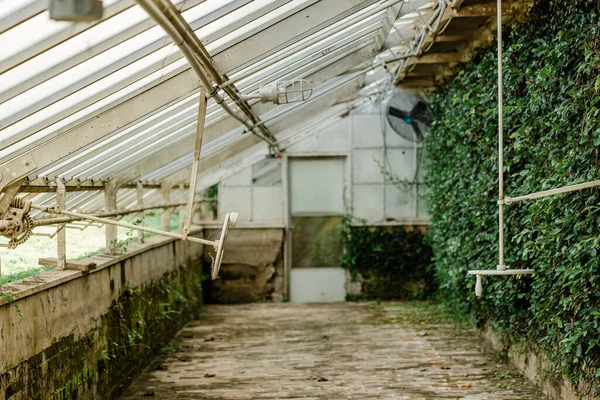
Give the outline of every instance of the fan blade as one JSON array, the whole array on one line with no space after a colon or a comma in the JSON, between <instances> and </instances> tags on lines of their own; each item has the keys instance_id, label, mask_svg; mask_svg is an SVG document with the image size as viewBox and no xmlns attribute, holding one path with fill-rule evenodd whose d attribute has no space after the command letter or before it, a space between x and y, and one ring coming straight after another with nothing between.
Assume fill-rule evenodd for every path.
<instances>
[{"instance_id":1,"label":"fan blade","mask_svg":"<svg viewBox=\"0 0 600 400\"><path fill-rule=\"evenodd\" d=\"M389 109L388 113L393 116L394 116L403 120L407 120L405 119L410 115L405 112L394 107L390 106Z\"/></svg>"},{"instance_id":2,"label":"fan blade","mask_svg":"<svg viewBox=\"0 0 600 400\"><path fill-rule=\"evenodd\" d=\"M422 141L423 137L422 131L421 130L417 122L416 122L412 124L412 127L415 133L415 135L417 139L418 142Z\"/></svg>"},{"instance_id":3,"label":"fan blade","mask_svg":"<svg viewBox=\"0 0 600 400\"><path fill-rule=\"evenodd\" d=\"M421 101L419 101L414 107L410 113L410 117L414 119L414 120L418 120L428 125L432 122L431 121L429 110L427 104Z\"/></svg>"}]
</instances>

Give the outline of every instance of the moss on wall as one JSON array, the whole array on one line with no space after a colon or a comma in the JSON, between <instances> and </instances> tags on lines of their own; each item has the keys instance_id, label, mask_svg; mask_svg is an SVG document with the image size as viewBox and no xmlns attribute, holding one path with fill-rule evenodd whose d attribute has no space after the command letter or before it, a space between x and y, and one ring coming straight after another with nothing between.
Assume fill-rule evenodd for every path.
<instances>
[{"instance_id":1,"label":"moss on wall","mask_svg":"<svg viewBox=\"0 0 600 400\"><path fill-rule=\"evenodd\" d=\"M160 279L140 287L126 283L123 292L98 322L97 327L81 338L75 339L73 335L61 338L42 352L0 374L0 395L4 394L6 399L16 398L61 400L66 399L116 399L147 363L176 333L187 321L198 317L202 301L200 261L180 267L166 274Z\"/></svg>"}]
</instances>

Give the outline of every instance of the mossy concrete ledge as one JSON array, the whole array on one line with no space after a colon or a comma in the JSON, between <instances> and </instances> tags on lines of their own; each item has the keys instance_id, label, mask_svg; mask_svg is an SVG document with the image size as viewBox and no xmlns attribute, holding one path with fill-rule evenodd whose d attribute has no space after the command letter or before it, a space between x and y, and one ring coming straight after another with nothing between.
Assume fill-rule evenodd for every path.
<instances>
[{"instance_id":1,"label":"mossy concrete ledge","mask_svg":"<svg viewBox=\"0 0 600 400\"><path fill-rule=\"evenodd\" d=\"M550 399L557 400L597 400L597 398L590 394L585 382L580 383L579 387L575 385L566 377L559 372L552 369L552 364L542 350L534 343L526 341L512 342L506 333L496 330L488 325L482 331L483 336L495 351L505 356L517 369L521 373L540 388Z\"/></svg>"},{"instance_id":2,"label":"mossy concrete ledge","mask_svg":"<svg viewBox=\"0 0 600 400\"><path fill-rule=\"evenodd\" d=\"M126 253L114 256L96 256L86 260L97 265L95 269L88 271L51 271L3 286L0 304L0 399L116 399L148 362L176 333L188 320L198 317L202 300L202 245L153 236L143 244L130 245ZM195 236L201 235L201 227L192 231Z\"/></svg>"}]
</instances>

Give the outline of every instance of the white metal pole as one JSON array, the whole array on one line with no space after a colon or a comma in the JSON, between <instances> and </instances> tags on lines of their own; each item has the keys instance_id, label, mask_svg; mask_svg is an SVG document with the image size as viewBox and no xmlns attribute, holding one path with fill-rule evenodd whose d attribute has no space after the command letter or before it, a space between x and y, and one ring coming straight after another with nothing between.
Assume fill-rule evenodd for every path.
<instances>
[{"instance_id":1,"label":"white metal pole","mask_svg":"<svg viewBox=\"0 0 600 400\"><path fill-rule=\"evenodd\" d=\"M502 57L503 53L502 48L503 41L502 36L502 5L501 0L497 0L497 14L498 58L498 159L499 193L498 197L499 219L499 262L497 269L501 271L508 269L504 263L504 203L503 162L503 73L503 62Z\"/></svg>"},{"instance_id":2,"label":"white metal pole","mask_svg":"<svg viewBox=\"0 0 600 400\"><path fill-rule=\"evenodd\" d=\"M185 220L185 216L184 212L186 207L185 206L181 206L180 208L179 206L179 228L182 229L184 228ZM185 201L185 191L184 184L180 182L179 187L179 202L182 203Z\"/></svg>"},{"instance_id":3,"label":"white metal pole","mask_svg":"<svg viewBox=\"0 0 600 400\"><path fill-rule=\"evenodd\" d=\"M182 232L185 238L189 232L192 216L192 209L197 179L200 157L205 123L207 108L207 103L206 92L204 88L201 88L199 103L197 123L195 140L194 155L188 193L188 200L184 225L182 228Z\"/></svg>"},{"instance_id":4,"label":"white metal pole","mask_svg":"<svg viewBox=\"0 0 600 400\"><path fill-rule=\"evenodd\" d=\"M57 239L57 269L66 269L66 229L62 229L58 232ZM57 179L57 191L56 200L57 206L63 209L66 207L66 188L64 184L61 179Z\"/></svg>"},{"instance_id":5,"label":"white metal pole","mask_svg":"<svg viewBox=\"0 0 600 400\"><path fill-rule=\"evenodd\" d=\"M117 187L113 181L108 181L105 185L104 198L105 196L105 208L106 212L111 212L117 210ZM106 224L105 228L106 232L106 244L105 246L107 254L115 254L117 250L117 245L118 235L117 226L113 224Z\"/></svg>"},{"instance_id":6,"label":"white metal pole","mask_svg":"<svg viewBox=\"0 0 600 400\"><path fill-rule=\"evenodd\" d=\"M164 231L170 231L171 208L164 208L161 213L161 229ZM162 198L162 201L166 204L170 202L170 197L172 186L170 182L165 181L161 185L160 193Z\"/></svg>"},{"instance_id":7,"label":"white metal pole","mask_svg":"<svg viewBox=\"0 0 600 400\"><path fill-rule=\"evenodd\" d=\"M138 181L136 185L137 197L137 203L140 208L144 208L144 188L142 182ZM139 243L143 243L144 241L144 235L143 231L138 230L137 233L137 239ZM143 225L144 213L142 210L141 217L141 222Z\"/></svg>"}]
</instances>

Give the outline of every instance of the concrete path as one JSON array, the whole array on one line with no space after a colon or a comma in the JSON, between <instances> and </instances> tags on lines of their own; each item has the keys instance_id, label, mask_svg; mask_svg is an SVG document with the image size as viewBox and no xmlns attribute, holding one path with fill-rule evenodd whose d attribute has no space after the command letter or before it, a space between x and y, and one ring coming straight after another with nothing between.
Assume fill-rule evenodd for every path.
<instances>
[{"instance_id":1,"label":"concrete path","mask_svg":"<svg viewBox=\"0 0 600 400\"><path fill-rule=\"evenodd\" d=\"M427 399L495 400L500 399L542 399L546 398L511 367L482 352L482 342L477 332L456 330L448 319L427 303L338 303L305 305L287 304L258 304L231 306L207 306L202 319L189 324L169 347L132 386L125 399Z\"/></svg>"}]
</instances>

